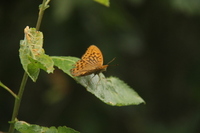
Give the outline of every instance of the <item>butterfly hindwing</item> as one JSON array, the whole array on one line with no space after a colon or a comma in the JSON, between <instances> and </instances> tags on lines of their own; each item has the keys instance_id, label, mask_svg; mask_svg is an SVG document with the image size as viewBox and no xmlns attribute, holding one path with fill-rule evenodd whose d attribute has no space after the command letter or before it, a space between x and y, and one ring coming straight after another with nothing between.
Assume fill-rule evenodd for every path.
<instances>
[{"instance_id":1,"label":"butterfly hindwing","mask_svg":"<svg viewBox=\"0 0 200 133\"><path fill-rule=\"evenodd\" d=\"M75 65L75 68L71 69L71 74L74 76L83 76L88 72L95 69L96 68L83 60L79 60Z\"/></svg>"}]
</instances>

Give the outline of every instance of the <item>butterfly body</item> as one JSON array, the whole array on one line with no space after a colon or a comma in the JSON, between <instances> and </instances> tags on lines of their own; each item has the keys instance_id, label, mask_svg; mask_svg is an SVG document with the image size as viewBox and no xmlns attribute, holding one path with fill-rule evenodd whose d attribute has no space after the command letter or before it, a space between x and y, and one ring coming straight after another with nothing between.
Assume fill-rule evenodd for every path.
<instances>
[{"instance_id":1,"label":"butterfly body","mask_svg":"<svg viewBox=\"0 0 200 133\"><path fill-rule=\"evenodd\" d=\"M99 74L101 72L105 71L108 66L109 65L103 65L103 56L100 50L97 46L93 45L91 45L87 50L83 56L82 55L81 60L77 61L75 65L75 68L71 69L71 74L74 76L84 76L89 75L93 73L95 74Z\"/></svg>"}]
</instances>

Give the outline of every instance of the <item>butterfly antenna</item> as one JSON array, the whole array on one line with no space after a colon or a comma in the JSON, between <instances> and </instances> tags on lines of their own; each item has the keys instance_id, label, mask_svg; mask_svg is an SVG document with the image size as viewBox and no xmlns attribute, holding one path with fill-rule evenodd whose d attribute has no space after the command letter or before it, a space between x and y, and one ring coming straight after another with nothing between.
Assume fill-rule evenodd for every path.
<instances>
[{"instance_id":1,"label":"butterfly antenna","mask_svg":"<svg viewBox=\"0 0 200 133\"><path fill-rule=\"evenodd\" d=\"M115 56L112 60L107 63L107 66L109 64L117 58Z\"/></svg>"}]
</instances>

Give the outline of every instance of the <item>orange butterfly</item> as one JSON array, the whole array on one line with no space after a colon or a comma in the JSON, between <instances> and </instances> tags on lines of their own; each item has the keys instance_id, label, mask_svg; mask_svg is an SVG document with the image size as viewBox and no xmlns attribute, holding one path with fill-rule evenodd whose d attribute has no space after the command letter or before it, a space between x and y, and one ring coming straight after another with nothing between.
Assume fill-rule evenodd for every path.
<instances>
[{"instance_id":1,"label":"orange butterfly","mask_svg":"<svg viewBox=\"0 0 200 133\"><path fill-rule=\"evenodd\" d=\"M75 76L84 76L89 75L93 73L95 74L95 75L100 73L107 70L105 69L109 66L107 65L103 65L103 57L102 53L98 47L94 45L91 45L87 50L83 56L82 55L81 60L77 61L75 65L75 68L74 68L70 70L72 75Z\"/></svg>"}]
</instances>

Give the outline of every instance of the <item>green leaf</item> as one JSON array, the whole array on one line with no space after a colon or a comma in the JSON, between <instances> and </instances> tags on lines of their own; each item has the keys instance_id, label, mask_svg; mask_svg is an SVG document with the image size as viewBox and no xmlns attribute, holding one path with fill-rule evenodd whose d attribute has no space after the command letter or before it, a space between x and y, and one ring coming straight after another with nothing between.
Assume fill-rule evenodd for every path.
<instances>
[{"instance_id":1,"label":"green leaf","mask_svg":"<svg viewBox=\"0 0 200 133\"><path fill-rule=\"evenodd\" d=\"M97 75L95 75L93 74L88 76L82 77L78 77L76 80L85 87L87 88L87 90L93 94L101 100L107 104L114 106L122 106L133 105L137 105L141 103L145 103L143 99L131 88L125 83L121 80L116 77L111 77L107 78L101 73Z\"/></svg>"},{"instance_id":2,"label":"green leaf","mask_svg":"<svg viewBox=\"0 0 200 133\"><path fill-rule=\"evenodd\" d=\"M110 6L109 0L93 0L108 7Z\"/></svg>"},{"instance_id":3,"label":"green leaf","mask_svg":"<svg viewBox=\"0 0 200 133\"><path fill-rule=\"evenodd\" d=\"M53 67L54 63L52 59L47 55L46 54L42 54L38 56L36 56L36 59L30 58L29 59L30 61L36 65L37 65L38 68L42 69L48 73L52 73L54 69Z\"/></svg>"},{"instance_id":4,"label":"green leaf","mask_svg":"<svg viewBox=\"0 0 200 133\"><path fill-rule=\"evenodd\" d=\"M35 28L29 28L28 26L24 29L25 35L24 40L22 40L20 41L20 45L19 54L22 66L25 71L34 82L37 80L40 70L41 69L45 70L48 73L52 73L54 69L53 65L54 65L53 61L52 60L49 56L45 54L43 47L43 36L42 32L38 31L37 32Z\"/></svg>"},{"instance_id":5,"label":"green leaf","mask_svg":"<svg viewBox=\"0 0 200 133\"><path fill-rule=\"evenodd\" d=\"M101 73L97 75L92 74L87 76L77 77L73 77L70 73L70 69L71 69L75 66L73 66L79 59L80 58L72 57L57 57L56 56L52 57L53 60L55 65L66 73L72 77L79 83L87 89L87 91L91 92L93 94L98 98L107 104L114 106L122 106L133 105L137 105L141 103L145 103L143 99L131 88L125 83L121 80L115 77L111 77L107 78Z\"/></svg>"},{"instance_id":6,"label":"green leaf","mask_svg":"<svg viewBox=\"0 0 200 133\"><path fill-rule=\"evenodd\" d=\"M54 65L56 66L70 76L73 77L70 72L70 68L71 70L73 68L75 63L80 59L76 57L66 56L51 56L52 60L54 61Z\"/></svg>"},{"instance_id":7,"label":"green leaf","mask_svg":"<svg viewBox=\"0 0 200 133\"><path fill-rule=\"evenodd\" d=\"M22 121L17 121L15 124L15 129L20 132L23 133L78 133L80 132L76 131L75 130L68 127L64 126L61 127L61 126L57 128L55 127L49 127L51 128L46 127L38 126L40 125L30 124L29 123Z\"/></svg>"}]
</instances>

